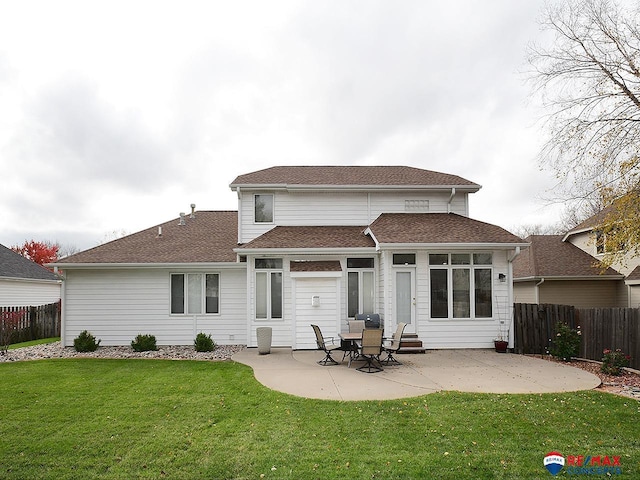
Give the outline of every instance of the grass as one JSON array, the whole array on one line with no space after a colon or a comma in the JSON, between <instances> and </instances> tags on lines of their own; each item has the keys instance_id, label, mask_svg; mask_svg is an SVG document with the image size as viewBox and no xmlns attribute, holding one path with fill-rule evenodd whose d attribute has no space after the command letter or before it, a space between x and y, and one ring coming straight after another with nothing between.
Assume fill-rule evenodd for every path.
<instances>
[{"instance_id":1,"label":"grass","mask_svg":"<svg viewBox=\"0 0 640 480\"><path fill-rule=\"evenodd\" d=\"M543 456L554 449L565 455L619 455L623 472L617 478L637 478L640 471L640 402L595 391L568 394L512 395L441 393L403 400L344 402L302 399L266 389L255 380L249 367L231 362L199 362L191 361L70 359L0 364L0 478L111 479L154 478L195 479L293 479L370 478L393 479L422 478L553 478L543 467Z\"/></svg>"},{"instance_id":2,"label":"grass","mask_svg":"<svg viewBox=\"0 0 640 480\"><path fill-rule=\"evenodd\" d=\"M35 340L24 342L13 344L8 346L8 350L16 349L26 347L44 344L54 343L55 342L60 341L60 337L52 337L50 338Z\"/></svg>"}]
</instances>

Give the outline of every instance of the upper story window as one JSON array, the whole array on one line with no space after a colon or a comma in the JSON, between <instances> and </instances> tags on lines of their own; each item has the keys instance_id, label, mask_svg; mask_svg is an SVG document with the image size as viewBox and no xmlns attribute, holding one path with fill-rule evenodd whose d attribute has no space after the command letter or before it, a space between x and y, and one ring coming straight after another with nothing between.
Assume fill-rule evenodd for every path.
<instances>
[{"instance_id":1,"label":"upper story window","mask_svg":"<svg viewBox=\"0 0 640 480\"><path fill-rule=\"evenodd\" d=\"M274 196L271 194L254 194L254 218L256 223L273 223L274 219L273 216Z\"/></svg>"}]
</instances>

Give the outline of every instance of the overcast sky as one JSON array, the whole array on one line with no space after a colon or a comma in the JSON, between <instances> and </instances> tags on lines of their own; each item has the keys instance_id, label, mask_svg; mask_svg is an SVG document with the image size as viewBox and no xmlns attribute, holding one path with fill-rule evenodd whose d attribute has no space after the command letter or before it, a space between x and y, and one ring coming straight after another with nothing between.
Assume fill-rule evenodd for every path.
<instances>
[{"instance_id":1,"label":"overcast sky","mask_svg":"<svg viewBox=\"0 0 640 480\"><path fill-rule=\"evenodd\" d=\"M257 1L93 2L0 0L0 243L9 246L31 239L56 241L82 249L93 247L115 231L132 233L175 218L193 202L201 210L236 210L238 201L228 186L237 175L277 165L406 165L459 175L484 187L470 198L471 217L510 229L523 224L548 224L557 220L560 208L547 206L537 199L554 183L551 172L540 171L536 158L544 138L540 110L524 80L526 44L540 39L539 16L542 0L366 1Z\"/></svg>"}]
</instances>

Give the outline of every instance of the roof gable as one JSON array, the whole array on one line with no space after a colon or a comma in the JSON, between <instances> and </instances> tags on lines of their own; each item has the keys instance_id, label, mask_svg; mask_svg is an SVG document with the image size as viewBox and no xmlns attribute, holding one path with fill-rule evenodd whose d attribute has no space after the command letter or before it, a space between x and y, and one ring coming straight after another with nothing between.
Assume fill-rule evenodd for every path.
<instances>
[{"instance_id":1,"label":"roof gable","mask_svg":"<svg viewBox=\"0 0 640 480\"><path fill-rule=\"evenodd\" d=\"M0 277L21 279L40 280L46 280L55 281L60 280L58 276L44 267L26 258L1 244L0 247Z\"/></svg>"},{"instance_id":2,"label":"roof gable","mask_svg":"<svg viewBox=\"0 0 640 480\"><path fill-rule=\"evenodd\" d=\"M530 247L524 250L513 262L514 278L569 277L602 277L600 268L597 264L597 260L579 248L569 242L562 242L563 235L533 235L526 238L530 243ZM618 272L611 268L607 268L603 275L621 276Z\"/></svg>"},{"instance_id":3,"label":"roof gable","mask_svg":"<svg viewBox=\"0 0 640 480\"><path fill-rule=\"evenodd\" d=\"M229 186L234 190L239 187L249 187L322 186L328 187L383 186L409 187L413 186L423 188L427 187L446 188L457 187L477 191L481 186L459 176L405 166L277 166L238 176Z\"/></svg>"},{"instance_id":4,"label":"roof gable","mask_svg":"<svg viewBox=\"0 0 640 480\"><path fill-rule=\"evenodd\" d=\"M497 226L452 213L383 213L371 225L369 229L379 244L477 244L481 243L518 245L522 246L525 242L520 238Z\"/></svg>"},{"instance_id":5,"label":"roof gable","mask_svg":"<svg viewBox=\"0 0 640 480\"><path fill-rule=\"evenodd\" d=\"M237 257L233 250L237 245L237 211L198 211L193 218L186 216L184 225L179 225L178 218L65 258L55 264L64 266L76 264L140 264L163 263L202 263L235 262Z\"/></svg>"}]
</instances>

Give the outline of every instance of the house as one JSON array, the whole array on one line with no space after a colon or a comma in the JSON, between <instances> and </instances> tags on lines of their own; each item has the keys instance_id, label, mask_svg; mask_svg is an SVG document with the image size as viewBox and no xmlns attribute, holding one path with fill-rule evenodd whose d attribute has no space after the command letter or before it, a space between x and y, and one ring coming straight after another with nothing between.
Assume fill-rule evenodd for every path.
<instances>
[{"instance_id":1,"label":"house","mask_svg":"<svg viewBox=\"0 0 640 480\"><path fill-rule=\"evenodd\" d=\"M379 313L389 336L400 321L408 324L406 331L416 334L426 348L489 348L497 334L508 330L512 320L512 262L527 242L501 228L469 218L469 196L482 187L459 176L402 166L278 166L238 176L229 186L238 198L238 211L194 211L165 223L66 258L53 265L64 270L62 333L64 345L71 345L80 331L88 329L106 345L126 345L138 334L155 334L159 344L192 344L197 332L210 333L217 343L256 346L256 327L272 327L272 345L301 349L316 348L311 323L318 324L326 335L337 335L357 313Z\"/></svg>"},{"instance_id":2,"label":"house","mask_svg":"<svg viewBox=\"0 0 640 480\"><path fill-rule=\"evenodd\" d=\"M626 291L624 283L625 277L611 267L602 272L594 257L565 239L564 235L533 235L524 239L531 244L513 261L514 283L514 302L519 303L554 304L572 305L581 308L610 307L626 306Z\"/></svg>"},{"instance_id":3,"label":"house","mask_svg":"<svg viewBox=\"0 0 640 480\"><path fill-rule=\"evenodd\" d=\"M59 302L61 295L61 286L62 282L59 276L8 248L0 244L0 307L39 306Z\"/></svg>"},{"instance_id":4,"label":"house","mask_svg":"<svg viewBox=\"0 0 640 480\"><path fill-rule=\"evenodd\" d=\"M514 261L514 298L517 303L552 303L573 305L580 308L615 307L640 307L640 257L630 253L621 261L603 270L599 263L605 254L606 245L599 230L601 225L614 207L610 206L584 221L563 235L537 235L526 238L532 245Z\"/></svg>"}]
</instances>

